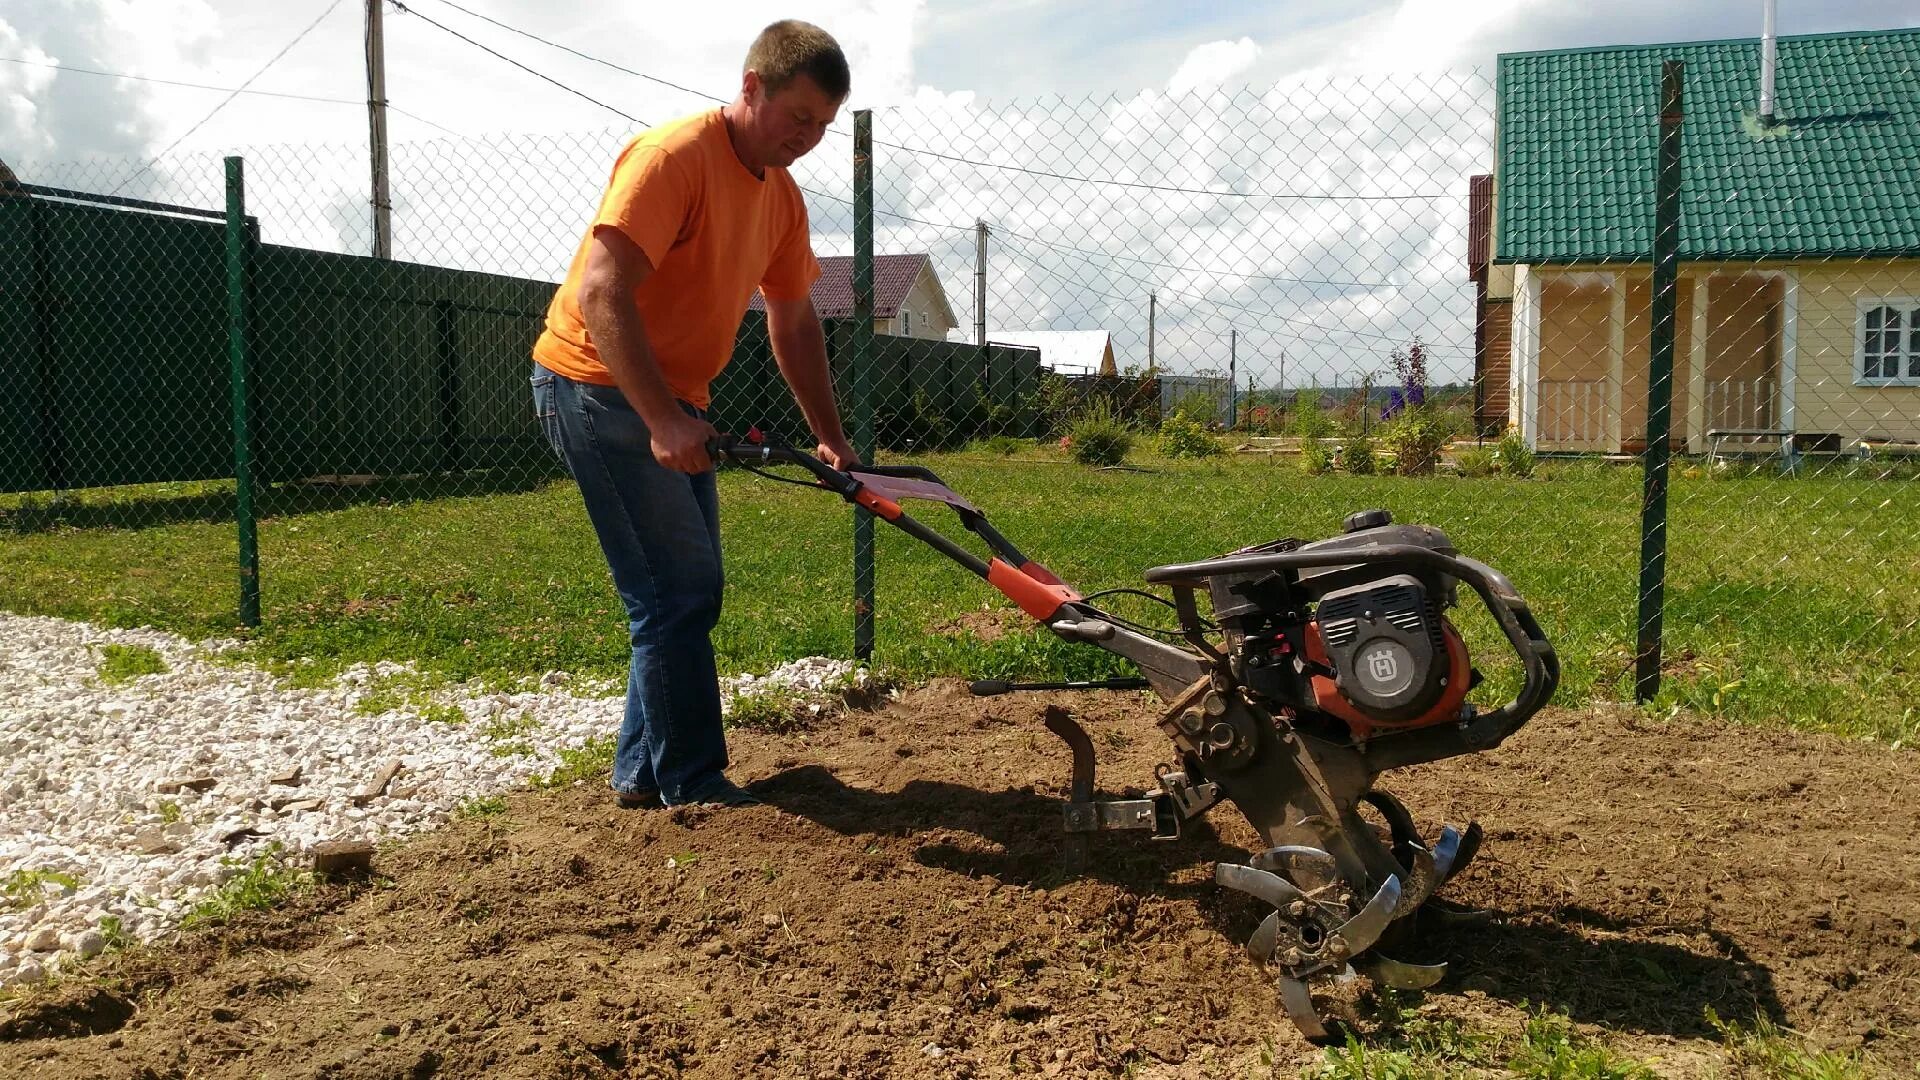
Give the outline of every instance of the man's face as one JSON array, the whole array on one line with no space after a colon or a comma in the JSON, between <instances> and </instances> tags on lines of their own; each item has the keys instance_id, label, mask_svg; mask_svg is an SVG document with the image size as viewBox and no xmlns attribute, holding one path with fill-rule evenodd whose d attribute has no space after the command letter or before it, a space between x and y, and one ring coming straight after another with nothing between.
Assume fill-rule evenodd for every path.
<instances>
[{"instance_id":1,"label":"man's face","mask_svg":"<svg viewBox=\"0 0 1920 1080\"><path fill-rule=\"evenodd\" d=\"M786 168L814 148L836 118L841 102L830 97L809 77L800 75L776 92L768 93L754 71L747 73L751 119L750 124L764 164Z\"/></svg>"}]
</instances>

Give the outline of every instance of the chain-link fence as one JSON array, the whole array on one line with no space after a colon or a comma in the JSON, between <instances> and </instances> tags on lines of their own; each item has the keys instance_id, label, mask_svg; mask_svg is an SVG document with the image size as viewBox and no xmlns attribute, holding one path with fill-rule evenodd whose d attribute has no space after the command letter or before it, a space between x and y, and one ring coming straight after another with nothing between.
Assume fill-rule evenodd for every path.
<instances>
[{"instance_id":1,"label":"chain-link fence","mask_svg":"<svg viewBox=\"0 0 1920 1080\"><path fill-rule=\"evenodd\" d=\"M1920 682L1920 511L1911 456L1920 452L1920 180L1908 165L1920 149L1920 32L1783 40L1766 109L1754 42L1506 55L1492 72L1296 80L1269 88L984 105L961 95L871 113L871 155L856 155L853 116L798 166L824 274L814 289L850 429L867 425L880 456L950 452L989 513L1005 500L1023 546L1064 572L1105 566L1086 552L1115 547L1133 571L1287 535L1326 535L1346 512L1378 505L1448 530L1463 550L1507 571L1534 601L1568 662L1563 700L1632 695L1651 594L1664 614L1663 701L1904 738ZM626 130L586 135L437 140L392 148L392 259L372 259L364 148L277 147L245 152L244 332L230 349L225 170L215 158L17 168L24 186L0 201L0 319L7 357L0 423L0 512L16 535L182 520L233 520L235 348L243 352L256 511L266 517L533 489L560 475L527 409L528 351ZM715 424L807 440L753 309L715 391ZM1684 61L1674 281L1664 292L1654 260L1663 60ZM1663 396L1670 469L1648 451ZM276 535L259 557L272 622ZM391 546L371 533L365 565Z\"/></svg>"}]
</instances>

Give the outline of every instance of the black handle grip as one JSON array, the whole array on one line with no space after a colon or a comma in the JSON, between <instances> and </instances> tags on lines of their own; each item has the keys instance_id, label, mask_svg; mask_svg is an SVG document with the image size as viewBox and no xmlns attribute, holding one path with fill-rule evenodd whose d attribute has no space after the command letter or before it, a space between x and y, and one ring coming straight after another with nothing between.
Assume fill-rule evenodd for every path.
<instances>
[{"instance_id":1,"label":"black handle grip","mask_svg":"<svg viewBox=\"0 0 1920 1080\"><path fill-rule=\"evenodd\" d=\"M971 683L969 687L970 693L975 696L994 696L1010 692L1012 685L1009 680L979 680Z\"/></svg>"}]
</instances>

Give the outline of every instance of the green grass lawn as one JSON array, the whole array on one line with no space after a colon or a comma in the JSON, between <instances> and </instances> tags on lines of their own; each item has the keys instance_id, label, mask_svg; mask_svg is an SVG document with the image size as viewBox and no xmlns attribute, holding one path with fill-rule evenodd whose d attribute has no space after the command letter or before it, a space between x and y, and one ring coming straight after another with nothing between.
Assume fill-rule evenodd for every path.
<instances>
[{"instance_id":1,"label":"green grass lawn","mask_svg":"<svg viewBox=\"0 0 1920 1080\"><path fill-rule=\"evenodd\" d=\"M960 453L925 459L1030 554L1083 590L1138 585L1147 566L1202 558L1282 536L1330 536L1348 511L1377 506L1448 531L1462 551L1504 570L1531 602L1564 660L1563 704L1628 693L1637 577L1640 476L1638 469L1549 462L1535 480L1304 476L1288 458L1177 463L1145 458L1142 471L1095 472L1031 450L1016 458ZM1673 486L1666 648L1670 671L1658 707L1684 706L1740 719L1911 741L1920 697L1920 483L1847 475L1727 479L1679 470ZM314 502L300 493L271 493L260 532L265 625L248 636L255 658L297 662L318 675L360 660L410 659L434 674L508 681L554 668L615 678L625 671L624 623L576 491L561 481L488 494L448 495L397 486ZM234 635L234 527L218 516L219 490L184 485L162 495L188 507L180 514L124 503L68 515L83 524L7 528L0 505L0 608L126 625L151 625L195 636ZM851 654L851 511L836 499L728 470L721 479L729 603L716 639L724 670L760 669L801 654ZM877 659L904 676L1083 676L1124 671L1104 653L1024 632L985 642L969 635L927 633L969 611L1008 605L995 592L915 541L880 526ZM1512 666L1498 660L1490 623L1470 597L1464 624L1494 682L1481 696L1512 685ZM1130 606L1123 613L1165 624L1171 613ZM928 520L953 523L945 509L924 505Z\"/></svg>"}]
</instances>

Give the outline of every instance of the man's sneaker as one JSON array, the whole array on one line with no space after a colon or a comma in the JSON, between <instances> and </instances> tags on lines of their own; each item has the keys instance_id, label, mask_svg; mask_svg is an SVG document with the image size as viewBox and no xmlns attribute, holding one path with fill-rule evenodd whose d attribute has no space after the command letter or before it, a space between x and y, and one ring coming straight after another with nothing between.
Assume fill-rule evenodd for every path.
<instances>
[{"instance_id":1,"label":"man's sneaker","mask_svg":"<svg viewBox=\"0 0 1920 1080\"><path fill-rule=\"evenodd\" d=\"M616 792L618 804L622 809L657 809L665 806L659 791L649 790L630 793Z\"/></svg>"},{"instance_id":2,"label":"man's sneaker","mask_svg":"<svg viewBox=\"0 0 1920 1080\"><path fill-rule=\"evenodd\" d=\"M756 796L723 778L688 801L693 804L708 807L739 807L761 805L761 801Z\"/></svg>"}]
</instances>

